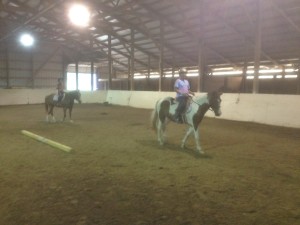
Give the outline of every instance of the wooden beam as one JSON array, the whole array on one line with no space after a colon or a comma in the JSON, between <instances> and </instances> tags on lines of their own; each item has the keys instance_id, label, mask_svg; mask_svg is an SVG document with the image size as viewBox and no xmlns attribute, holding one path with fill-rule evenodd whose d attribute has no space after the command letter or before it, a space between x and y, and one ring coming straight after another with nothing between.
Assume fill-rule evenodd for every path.
<instances>
[{"instance_id":1,"label":"wooden beam","mask_svg":"<svg viewBox=\"0 0 300 225\"><path fill-rule=\"evenodd\" d=\"M160 21L160 48L159 65L159 86L158 90L159 92L162 91L162 85L164 77L164 22L161 18Z\"/></svg>"},{"instance_id":2,"label":"wooden beam","mask_svg":"<svg viewBox=\"0 0 300 225\"><path fill-rule=\"evenodd\" d=\"M204 75L205 77L204 70L204 44L203 40L199 39L198 50L198 74L199 72L197 79L197 92L199 92L203 91L204 87Z\"/></svg>"},{"instance_id":3,"label":"wooden beam","mask_svg":"<svg viewBox=\"0 0 300 225\"><path fill-rule=\"evenodd\" d=\"M109 85L109 90L113 89L112 88L112 63L111 50L112 52L111 47L111 35L108 35L108 69L109 83L108 87Z\"/></svg>"},{"instance_id":4,"label":"wooden beam","mask_svg":"<svg viewBox=\"0 0 300 225\"><path fill-rule=\"evenodd\" d=\"M78 79L78 75L79 71L78 64L80 62L76 61L75 66L76 80L76 90L78 90L79 86Z\"/></svg>"},{"instance_id":5,"label":"wooden beam","mask_svg":"<svg viewBox=\"0 0 300 225\"><path fill-rule=\"evenodd\" d=\"M204 55L205 48L203 34L201 33L198 44L198 68L197 87L197 92L201 92L204 88L204 75L205 77L204 70L204 66L205 68L204 61ZM200 30L203 30L204 26L204 5L203 0L199 0L201 1L199 5L198 11L200 16L199 15Z\"/></svg>"},{"instance_id":6,"label":"wooden beam","mask_svg":"<svg viewBox=\"0 0 300 225\"><path fill-rule=\"evenodd\" d=\"M300 34L300 28L293 20L289 18L287 14L285 13L283 9L281 9L273 0L269 0L271 1L268 1L278 13L282 16L295 31L297 31L298 34Z\"/></svg>"},{"instance_id":7,"label":"wooden beam","mask_svg":"<svg viewBox=\"0 0 300 225\"><path fill-rule=\"evenodd\" d=\"M38 74L51 59L61 50L61 47L57 47L48 57L45 61L41 63L41 64L37 69L33 71L33 78L35 78Z\"/></svg>"},{"instance_id":8,"label":"wooden beam","mask_svg":"<svg viewBox=\"0 0 300 225\"><path fill-rule=\"evenodd\" d=\"M9 88L10 88L10 66L9 51L9 46L7 45L5 49L5 60L6 76L6 87Z\"/></svg>"},{"instance_id":9,"label":"wooden beam","mask_svg":"<svg viewBox=\"0 0 300 225\"><path fill-rule=\"evenodd\" d=\"M233 26L228 22L226 18L222 17L220 14L216 13L215 12L216 16L215 15L214 19L222 23L227 28L231 30L245 42L254 47L255 49L255 43L254 43L250 40ZM272 62L273 64L278 66L279 64L276 60L272 59L268 54L261 49L261 54L266 58Z\"/></svg>"},{"instance_id":10,"label":"wooden beam","mask_svg":"<svg viewBox=\"0 0 300 225\"><path fill-rule=\"evenodd\" d=\"M261 21L262 23L262 16L261 1L263 0L258 0L256 4L257 4L257 19L256 24L255 39L255 43L254 62L254 71L253 88L252 93L259 93L259 74L260 64L261 46L261 42L262 26Z\"/></svg>"},{"instance_id":11,"label":"wooden beam","mask_svg":"<svg viewBox=\"0 0 300 225\"><path fill-rule=\"evenodd\" d=\"M296 94L300 95L300 63L299 61L296 65L297 70L298 68L297 75L297 87Z\"/></svg>"},{"instance_id":12,"label":"wooden beam","mask_svg":"<svg viewBox=\"0 0 300 225\"><path fill-rule=\"evenodd\" d=\"M98 3L96 4L105 9L102 13L104 13L104 15L114 16L114 17L122 23L129 27L131 27L133 28L147 37L157 46L159 46L159 42L146 30L139 28L135 26L124 18L120 17L116 12L115 8L107 6L107 5L96 2ZM165 47L175 53L178 54L185 56L186 58L187 59L193 63L195 63L195 60L190 58L189 56L182 52L177 49L176 48L165 43ZM136 49L146 54L150 54L153 56L151 57L159 58L159 57L151 53L146 51L143 49L137 46L135 46ZM127 40L123 38L122 38L113 31L109 31L115 33L114 36L120 40L125 41L126 43ZM160 16L156 18L159 19L164 17ZM171 63L169 63L167 64L171 66Z\"/></svg>"},{"instance_id":13,"label":"wooden beam","mask_svg":"<svg viewBox=\"0 0 300 225\"><path fill-rule=\"evenodd\" d=\"M134 30L132 28L131 31L131 46L130 63L130 90L133 91L134 89L134 74L135 68L134 68L135 66L134 61L135 53L134 55L135 50L134 39L135 38L134 34Z\"/></svg>"},{"instance_id":14,"label":"wooden beam","mask_svg":"<svg viewBox=\"0 0 300 225\"><path fill-rule=\"evenodd\" d=\"M6 39L16 32L17 31L24 27L25 25L29 24L33 21L39 18L47 12L52 9L56 6L62 2L62 0L57 0L59 1L56 1L47 7L43 9L33 16L22 23L23 24L19 26L12 30L2 37L0 38L0 42ZM19 4L21 4L20 2Z\"/></svg>"},{"instance_id":15,"label":"wooden beam","mask_svg":"<svg viewBox=\"0 0 300 225\"><path fill-rule=\"evenodd\" d=\"M164 18L165 23L171 26L177 30L181 31L192 41L196 43L198 43L198 34L195 33L188 30L187 29L186 27L181 26L165 17ZM219 57L224 61L229 64L235 67L239 67L237 65L217 51L210 46L206 45L206 48ZM152 14L158 18L162 18L163 16L155 10L153 9L149 6L144 3L143 3L138 0L133 0L142 6L146 9Z\"/></svg>"}]
</instances>

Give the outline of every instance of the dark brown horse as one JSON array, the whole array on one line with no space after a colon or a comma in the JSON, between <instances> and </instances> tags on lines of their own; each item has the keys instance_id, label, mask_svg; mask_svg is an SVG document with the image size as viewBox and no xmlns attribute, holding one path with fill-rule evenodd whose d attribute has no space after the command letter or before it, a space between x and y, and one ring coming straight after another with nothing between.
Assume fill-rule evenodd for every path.
<instances>
[{"instance_id":1,"label":"dark brown horse","mask_svg":"<svg viewBox=\"0 0 300 225\"><path fill-rule=\"evenodd\" d=\"M63 99L58 104L57 100L54 100L54 96L57 94L52 94L45 97L45 103L46 117L46 121L49 122L49 115L53 116L52 117L52 122L54 122L56 121L54 116L53 113L53 108L55 107L59 107L63 108L64 115L63 120L64 121L65 121L67 108L69 111L69 116L70 122L74 122L72 120L72 111L74 103L74 100L79 101L77 102L81 103L81 94L79 90L75 90L77 91L73 91L67 92L65 93Z\"/></svg>"}]
</instances>

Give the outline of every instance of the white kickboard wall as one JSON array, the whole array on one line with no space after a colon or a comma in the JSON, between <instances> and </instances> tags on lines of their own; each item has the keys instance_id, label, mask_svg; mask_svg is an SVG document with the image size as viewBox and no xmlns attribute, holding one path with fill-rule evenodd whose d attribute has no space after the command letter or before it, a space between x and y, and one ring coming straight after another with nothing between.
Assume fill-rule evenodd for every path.
<instances>
[{"instance_id":1,"label":"white kickboard wall","mask_svg":"<svg viewBox=\"0 0 300 225\"><path fill-rule=\"evenodd\" d=\"M240 121L247 121L279 126L300 128L300 121L299 117L300 113L300 95L284 95L262 94L229 94L222 94L222 116L219 118ZM83 103L102 103L107 102L116 105L128 106L138 108L153 109L157 100L164 97L170 96L175 97L175 92L161 92L139 91L120 91L110 90L108 91L82 91L82 99ZM0 89L0 105L36 104L44 103L45 96L52 93L56 93L56 89ZM210 110L206 115L213 118L213 113ZM196 93L196 95L203 95L206 93Z\"/></svg>"}]
</instances>

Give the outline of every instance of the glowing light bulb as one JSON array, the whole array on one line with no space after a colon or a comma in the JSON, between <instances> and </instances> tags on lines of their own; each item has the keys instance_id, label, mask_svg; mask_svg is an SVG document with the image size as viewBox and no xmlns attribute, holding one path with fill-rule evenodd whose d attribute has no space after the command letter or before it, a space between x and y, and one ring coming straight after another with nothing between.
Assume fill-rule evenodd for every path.
<instances>
[{"instance_id":1,"label":"glowing light bulb","mask_svg":"<svg viewBox=\"0 0 300 225\"><path fill-rule=\"evenodd\" d=\"M87 7L83 5L77 4L75 4L70 8L69 13L68 15L71 22L76 25L81 27L85 27L88 26L90 19L90 13Z\"/></svg>"},{"instance_id":2,"label":"glowing light bulb","mask_svg":"<svg viewBox=\"0 0 300 225\"><path fill-rule=\"evenodd\" d=\"M28 47L33 45L34 43L34 39L32 35L28 34L23 34L22 36L21 34L20 41L23 46L24 46Z\"/></svg>"}]
</instances>

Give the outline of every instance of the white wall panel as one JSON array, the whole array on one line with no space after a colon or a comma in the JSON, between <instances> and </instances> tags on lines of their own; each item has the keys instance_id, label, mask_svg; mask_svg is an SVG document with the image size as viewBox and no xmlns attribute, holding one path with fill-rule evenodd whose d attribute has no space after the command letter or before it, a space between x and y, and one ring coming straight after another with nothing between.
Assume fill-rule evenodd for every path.
<instances>
[{"instance_id":1,"label":"white wall panel","mask_svg":"<svg viewBox=\"0 0 300 225\"><path fill-rule=\"evenodd\" d=\"M222 94L222 115L218 118L231 120L253 122L279 126L300 128L300 122L299 118L300 112L300 95L281 95L259 94ZM108 102L112 104L135 107L140 108L153 109L157 100L163 97L169 96L173 97L176 95L172 92L164 92L124 91L99 91L89 92L82 92L82 99L83 103L99 103ZM0 105L29 104L43 103L45 96L51 93L56 93L56 89L0 89ZM210 117L214 117L213 113L210 110L206 115ZM196 95L204 95L207 93L196 93Z\"/></svg>"}]
</instances>

